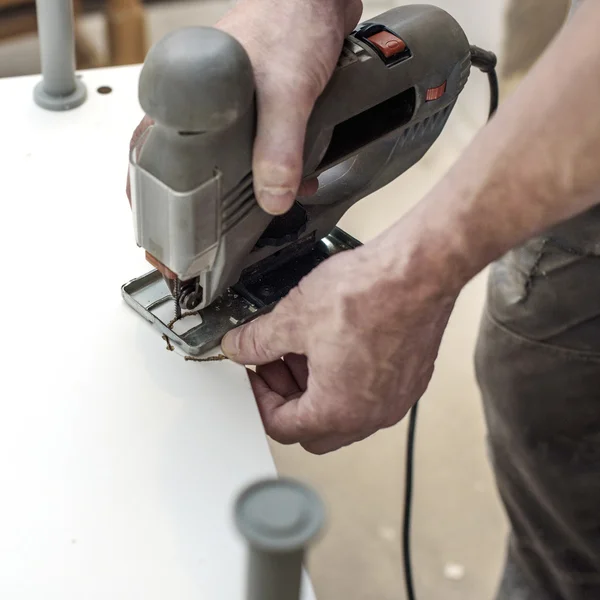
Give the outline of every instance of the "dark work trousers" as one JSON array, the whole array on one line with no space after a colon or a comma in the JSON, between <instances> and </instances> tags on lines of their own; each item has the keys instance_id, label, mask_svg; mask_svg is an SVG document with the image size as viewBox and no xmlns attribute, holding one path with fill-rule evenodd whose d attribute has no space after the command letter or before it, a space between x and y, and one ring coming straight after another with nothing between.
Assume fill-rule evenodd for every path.
<instances>
[{"instance_id":1,"label":"dark work trousers","mask_svg":"<svg viewBox=\"0 0 600 600\"><path fill-rule=\"evenodd\" d=\"M600 600L600 206L510 252L493 266L490 275L486 310L482 322L476 354L476 371L482 394L489 435L489 446L498 489L510 523L506 565L497 600Z\"/></svg>"}]
</instances>

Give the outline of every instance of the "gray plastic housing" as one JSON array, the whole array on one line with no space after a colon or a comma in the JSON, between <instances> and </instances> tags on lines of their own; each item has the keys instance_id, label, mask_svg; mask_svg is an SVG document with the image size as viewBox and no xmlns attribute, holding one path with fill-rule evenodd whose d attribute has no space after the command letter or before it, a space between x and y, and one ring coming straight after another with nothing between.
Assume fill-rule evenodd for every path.
<instances>
[{"instance_id":1,"label":"gray plastic housing","mask_svg":"<svg viewBox=\"0 0 600 600\"><path fill-rule=\"evenodd\" d=\"M248 543L246 600L300 600L303 561L307 546L320 534L325 522L325 509L317 494L309 487L290 479L261 481L248 487L237 499L234 516L237 527Z\"/></svg>"},{"instance_id":2,"label":"gray plastic housing","mask_svg":"<svg viewBox=\"0 0 600 600\"><path fill-rule=\"evenodd\" d=\"M398 7L364 23L347 40L333 77L316 104L307 127L304 176L319 176L320 190L312 197L299 198L294 210L282 217L271 217L258 206L254 196L251 168L256 122L255 90L251 63L243 47L226 33L210 28L185 28L166 37L150 50L139 80L139 98L143 109L156 122L131 153L132 202L136 242L183 281L199 277L203 292L202 309L239 280L241 272L290 245L323 239L353 204L387 184L420 160L440 134L468 78L471 68L469 43L459 24L445 11L427 4ZM366 38L385 28L406 42L407 51L389 62ZM445 93L438 99L427 101L428 92L445 84Z\"/></svg>"},{"instance_id":3,"label":"gray plastic housing","mask_svg":"<svg viewBox=\"0 0 600 600\"><path fill-rule=\"evenodd\" d=\"M37 19L40 48L42 79L34 89L34 100L40 107L54 111L64 111L78 107L86 100L87 94L86 88L82 81L75 76L75 40L74 27L73 0L36 0Z\"/></svg>"}]
</instances>

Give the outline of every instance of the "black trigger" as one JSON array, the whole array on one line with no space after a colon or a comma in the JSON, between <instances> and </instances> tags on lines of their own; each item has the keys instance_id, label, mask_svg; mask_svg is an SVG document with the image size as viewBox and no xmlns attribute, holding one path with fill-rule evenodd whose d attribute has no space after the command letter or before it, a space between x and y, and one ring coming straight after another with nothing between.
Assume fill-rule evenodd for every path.
<instances>
[{"instance_id":1,"label":"black trigger","mask_svg":"<svg viewBox=\"0 0 600 600\"><path fill-rule=\"evenodd\" d=\"M291 209L283 215L274 217L257 242L255 247L260 248L268 246L278 247L296 241L305 230L308 219L305 208L299 203L295 202Z\"/></svg>"}]
</instances>

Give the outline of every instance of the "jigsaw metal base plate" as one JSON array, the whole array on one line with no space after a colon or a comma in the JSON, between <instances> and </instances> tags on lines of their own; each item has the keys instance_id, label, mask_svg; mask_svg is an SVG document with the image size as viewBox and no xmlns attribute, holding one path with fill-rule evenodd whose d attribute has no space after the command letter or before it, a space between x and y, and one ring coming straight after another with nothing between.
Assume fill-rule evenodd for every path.
<instances>
[{"instance_id":1,"label":"jigsaw metal base plate","mask_svg":"<svg viewBox=\"0 0 600 600\"><path fill-rule=\"evenodd\" d=\"M229 331L271 310L306 275L325 259L340 252L358 247L361 243L336 227L329 235L316 243L312 240L305 240L286 248L265 260L245 270L237 284L229 289L209 306L199 311L183 314L180 320L169 326L174 316L174 300L161 274L154 270L123 285L122 294L127 304L148 321L175 346L192 356L199 356L219 346L224 335Z\"/></svg>"}]
</instances>

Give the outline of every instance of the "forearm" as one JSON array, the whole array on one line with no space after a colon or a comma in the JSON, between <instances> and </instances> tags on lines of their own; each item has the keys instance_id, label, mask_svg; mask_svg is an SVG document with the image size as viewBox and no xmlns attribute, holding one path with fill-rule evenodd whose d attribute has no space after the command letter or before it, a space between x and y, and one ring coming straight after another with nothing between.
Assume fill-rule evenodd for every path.
<instances>
[{"instance_id":1,"label":"forearm","mask_svg":"<svg viewBox=\"0 0 600 600\"><path fill-rule=\"evenodd\" d=\"M600 2L585 3L513 97L503 105L494 119L477 137L454 167L410 214L382 236L377 243L389 247L390 255L408 251L417 255L418 261L444 278L444 285L459 288L489 263L528 238L600 202L600 45L596 42L600 25Z\"/></svg>"}]
</instances>

